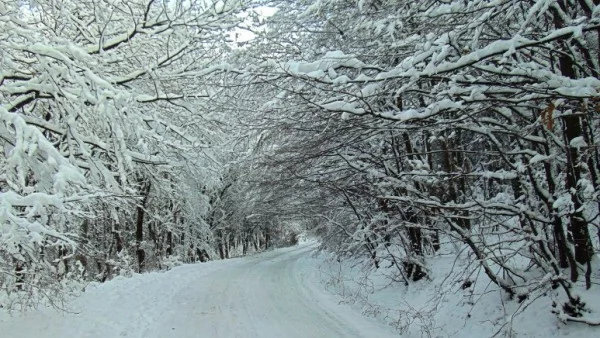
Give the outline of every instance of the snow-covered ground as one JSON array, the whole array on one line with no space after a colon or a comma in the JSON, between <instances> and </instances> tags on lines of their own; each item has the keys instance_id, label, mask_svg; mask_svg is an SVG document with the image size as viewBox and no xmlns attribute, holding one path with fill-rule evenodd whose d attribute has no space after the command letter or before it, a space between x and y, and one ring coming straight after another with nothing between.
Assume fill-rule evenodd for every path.
<instances>
[{"instance_id":1,"label":"snow-covered ground","mask_svg":"<svg viewBox=\"0 0 600 338\"><path fill-rule=\"evenodd\" d=\"M563 323L552 311L552 303L562 304L565 300L560 289L547 291L544 295L529 298L521 302L511 299L494 284L482 272L467 276L467 272L473 269L466 266L466 260L461 260L451 255L432 258L428 261L429 277L418 282L411 282L407 287L402 281L392 282L393 276L397 274L394 267L384 265L376 271L366 267L364 262L348 260L339 262L332 256L323 253L319 256L322 261L320 269L329 291L337 294L356 310L396 328L402 338L488 338L492 337L529 338L591 338L600 337L600 327L579 323ZM590 318L600 318L600 294L596 286L600 279L600 267L596 266L592 275L595 286L586 291L581 280L573 291L578 293L588 305ZM457 276L474 281L469 287L457 282Z\"/></svg>"},{"instance_id":2,"label":"snow-covered ground","mask_svg":"<svg viewBox=\"0 0 600 338\"><path fill-rule=\"evenodd\" d=\"M69 313L61 312L47 308L12 317L0 313L0 337L31 338L78 338L93 337L102 338L123 337L156 338L215 337L327 337L397 337L398 333L388 326L363 316L360 311L345 304L340 304L340 298L324 290L319 265L322 260L310 254L315 248L315 244L305 244L295 247L273 251L250 257L177 267L168 272L137 275L131 278L119 278L107 283L88 287L85 293L68 304Z\"/></svg>"},{"instance_id":3,"label":"snow-covered ground","mask_svg":"<svg viewBox=\"0 0 600 338\"><path fill-rule=\"evenodd\" d=\"M314 243L304 243L299 246L277 250L249 257L177 267L168 272L144 274L89 286L85 293L67 303L68 312L44 308L11 317L0 311L0 337L30 338L93 338L132 337L140 338L233 337L300 337L304 338L363 337L445 338L450 337L472 338L497 337L566 337L579 338L598 337L599 328L575 323L564 325L551 311L551 301L557 298L551 294L531 302L520 303L509 299L483 278L468 289L446 281L452 270L461 271L466 268L451 258L439 257L431 261L431 280L405 286L401 283L390 283L390 268L383 267L367 276L360 265L347 261L340 263L324 254L312 255L317 250ZM584 297L593 309L599 308L600 296L590 290Z\"/></svg>"}]
</instances>

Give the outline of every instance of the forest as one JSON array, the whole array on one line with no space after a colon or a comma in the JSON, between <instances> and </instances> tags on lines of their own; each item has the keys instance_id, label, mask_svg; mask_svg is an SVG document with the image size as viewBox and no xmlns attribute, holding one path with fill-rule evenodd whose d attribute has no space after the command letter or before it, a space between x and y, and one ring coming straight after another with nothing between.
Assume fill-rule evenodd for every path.
<instances>
[{"instance_id":1,"label":"forest","mask_svg":"<svg viewBox=\"0 0 600 338\"><path fill-rule=\"evenodd\" d=\"M598 295L600 230L600 2L596 0L100 0L0 0L0 308L26 309L46 302L55 303L89 281L106 282L118 276L169 269L180 264L232 258L296 243L302 232L318 238L321 248L342 261L361 262L367 274L385 268L391 284L408 285L432 283L436 258L448 257L466 264L450 271L443 282L464 289L489 281L522 311L541 298L552 297L551 313L561 322L600 326L600 314L591 310L589 294Z\"/></svg>"}]
</instances>

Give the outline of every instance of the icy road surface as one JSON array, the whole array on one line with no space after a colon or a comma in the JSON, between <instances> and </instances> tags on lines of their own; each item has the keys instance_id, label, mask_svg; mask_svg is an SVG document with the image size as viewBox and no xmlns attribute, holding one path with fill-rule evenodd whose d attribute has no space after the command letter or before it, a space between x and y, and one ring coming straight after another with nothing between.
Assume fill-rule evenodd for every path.
<instances>
[{"instance_id":1,"label":"icy road surface","mask_svg":"<svg viewBox=\"0 0 600 338\"><path fill-rule=\"evenodd\" d=\"M122 278L94 287L89 287L83 295L72 302L68 307L76 313L59 313L53 310L43 309L16 318L0 317L0 337L30 338L78 338L93 337L104 338L119 337L160 338L257 337L266 338L321 337L325 338L342 337L398 337L391 328L364 317L360 313L346 305L339 303L339 298L326 292L319 278L318 259L309 256L315 246L303 245L244 258L178 267L168 272L137 275L132 278Z\"/></svg>"}]
</instances>

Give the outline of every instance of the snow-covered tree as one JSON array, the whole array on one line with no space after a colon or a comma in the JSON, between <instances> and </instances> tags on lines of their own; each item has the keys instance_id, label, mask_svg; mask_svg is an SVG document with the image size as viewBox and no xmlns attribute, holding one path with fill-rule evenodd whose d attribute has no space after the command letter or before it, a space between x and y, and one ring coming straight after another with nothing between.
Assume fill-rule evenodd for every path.
<instances>
[{"instance_id":1,"label":"snow-covered tree","mask_svg":"<svg viewBox=\"0 0 600 338\"><path fill-rule=\"evenodd\" d=\"M208 196L219 187L219 163L213 158L212 149L221 136L212 111L206 109L206 102L218 91L203 78L223 68L219 61L228 47L226 40L230 31L241 20L236 14L242 4L238 1L179 1L171 2L150 0L120 1L5 1L0 6L0 143L2 147L0 189L0 286L6 292L25 290L42 295L49 286L78 275L94 275L102 281L118 272L143 271L148 262L159 265L172 254L183 260L189 259L188 252L211 241L205 219L209 209Z\"/></svg>"},{"instance_id":2,"label":"snow-covered tree","mask_svg":"<svg viewBox=\"0 0 600 338\"><path fill-rule=\"evenodd\" d=\"M598 20L593 3L582 1L415 1L331 1L281 2L260 48L264 61L252 69L254 83L272 88L261 109L263 126L270 126L276 140L266 167L290 180L311 182L316 189L329 189L331 198L342 202L353 221L346 217L331 220L326 233L342 244L339 251L364 254L378 267L381 258L398 267L398 274L417 280L427 275L427 257L440 249L440 239L460 245L457 255L465 248L477 264L471 265L513 298L531 301L552 288L560 287L564 306L555 310L563 320L595 322L587 317L584 302L576 291L580 283L590 289L595 250L590 231L598 227L598 179L600 158L597 151L598 55ZM295 23L290 16L302 18Z\"/></svg>"}]
</instances>

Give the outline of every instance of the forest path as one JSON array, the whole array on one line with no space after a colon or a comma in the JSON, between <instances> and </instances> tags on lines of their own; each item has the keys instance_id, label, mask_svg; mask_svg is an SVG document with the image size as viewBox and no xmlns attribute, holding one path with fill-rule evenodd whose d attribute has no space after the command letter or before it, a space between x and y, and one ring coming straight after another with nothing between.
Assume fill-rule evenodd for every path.
<instances>
[{"instance_id":1,"label":"forest path","mask_svg":"<svg viewBox=\"0 0 600 338\"><path fill-rule=\"evenodd\" d=\"M106 338L116 337L159 338L259 337L263 338L358 337L398 337L390 328L365 317L347 305L339 304L339 298L325 291L321 282L318 268L319 260L309 255L316 247L307 244L248 257L179 267L168 272L137 275L132 278L122 278L91 288L67 306L74 313L62 313L48 309L41 309L16 318L1 317L0 322L0 337L41 338L89 337Z\"/></svg>"}]
</instances>

